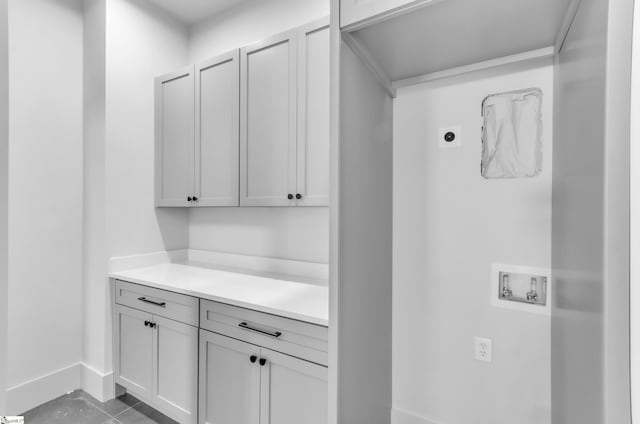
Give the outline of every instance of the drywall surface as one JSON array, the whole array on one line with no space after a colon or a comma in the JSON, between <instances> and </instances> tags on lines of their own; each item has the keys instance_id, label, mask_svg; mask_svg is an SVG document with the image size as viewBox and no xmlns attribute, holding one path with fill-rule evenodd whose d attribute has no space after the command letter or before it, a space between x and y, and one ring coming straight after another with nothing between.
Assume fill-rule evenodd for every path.
<instances>
[{"instance_id":1,"label":"drywall surface","mask_svg":"<svg viewBox=\"0 0 640 424\"><path fill-rule=\"evenodd\" d=\"M154 208L154 77L186 65L188 44L187 31L181 24L159 11L136 0L108 0L107 5L106 44L106 124L107 192L107 239L109 256L118 256L163 250L169 250L187 247L187 212L180 208Z\"/></svg>"},{"instance_id":2,"label":"drywall surface","mask_svg":"<svg viewBox=\"0 0 640 424\"><path fill-rule=\"evenodd\" d=\"M269 0L258 2L254 1L242 2L237 6L192 27L190 31L190 51L189 58L191 62L199 62L223 53L260 40L284 31L329 15L329 0Z\"/></svg>"},{"instance_id":3,"label":"drywall surface","mask_svg":"<svg viewBox=\"0 0 640 424\"><path fill-rule=\"evenodd\" d=\"M191 249L216 251L239 254L324 263L328 263L328 237L329 229L328 208L315 207L311 208L217 208L195 209L190 212L189 232L190 236L189 243Z\"/></svg>"},{"instance_id":4,"label":"drywall surface","mask_svg":"<svg viewBox=\"0 0 640 424\"><path fill-rule=\"evenodd\" d=\"M9 83L8 62L8 37L7 0L0 0L0 340L7 340L7 325L8 315L7 311L8 301L8 171L8 153L9 139L8 124L9 110L8 87ZM7 344L3 342L0 346L0 414L6 413L7 363Z\"/></svg>"},{"instance_id":5,"label":"drywall surface","mask_svg":"<svg viewBox=\"0 0 640 424\"><path fill-rule=\"evenodd\" d=\"M232 253L328 263L329 211L325 208L196 208L189 211L189 247L193 249L212 250ZM260 2L245 2L226 12L191 28L189 61L198 62L225 52L329 15L329 0L271 0Z\"/></svg>"},{"instance_id":6,"label":"drywall surface","mask_svg":"<svg viewBox=\"0 0 640 424\"><path fill-rule=\"evenodd\" d=\"M630 116L632 43L634 0L617 0L609 3L608 18L607 52L606 113L606 142L605 146L604 225L605 242L604 255L604 317L604 342L605 368L604 387L605 423L631 424L630 373L630 306L629 301L630 279L630 130L631 120L637 120L636 116Z\"/></svg>"},{"instance_id":7,"label":"drywall surface","mask_svg":"<svg viewBox=\"0 0 640 424\"><path fill-rule=\"evenodd\" d=\"M552 373L553 422L559 424L571 423L598 424L604 423L604 333L603 328L604 218L606 77L607 21L608 1L584 0L580 6L557 62L556 73L556 140L563 140L556 145L554 158L553 209L553 283L556 289L552 305Z\"/></svg>"},{"instance_id":8,"label":"drywall surface","mask_svg":"<svg viewBox=\"0 0 640 424\"><path fill-rule=\"evenodd\" d=\"M46 380L43 376L79 362L82 354L82 105L82 2L78 0L9 0L10 145L9 166L9 306L8 355L9 413L19 413L48 399L40 399L35 390L30 398L21 398L19 385L35 378L34 384ZM52 385L50 392L62 393L74 388Z\"/></svg>"},{"instance_id":9,"label":"drywall surface","mask_svg":"<svg viewBox=\"0 0 640 424\"><path fill-rule=\"evenodd\" d=\"M105 138L105 48L106 0L86 0L84 4L83 59L84 84L83 89L83 179L83 326L83 361L95 369L106 370L104 350L104 342L98 343L95 339L96 329L106 328L108 320L104 304L108 291L106 280L107 271L106 250L106 229ZM89 387L85 387L94 396L100 395ZM106 337L103 333L98 337Z\"/></svg>"},{"instance_id":10,"label":"drywall surface","mask_svg":"<svg viewBox=\"0 0 640 424\"><path fill-rule=\"evenodd\" d=\"M339 244L337 305L339 320L330 324L338 326L338 413L338 423L388 424L390 417L391 393L392 249L392 160L394 139L392 141L392 100L369 71L343 42L341 47L340 140ZM418 362L414 356L410 362L412 367Z\"/></svg>"},{"instance_id":11,"label":"drywall surface","mask_svg":"<svg viewBox=\"0 0 640 424\"><path fill-rule=\"evenodd\" d=\"M551 420L550 373L550 317L491 306L491 265L497 263L547 268L551 266L551 207L553 128L553 66L548 58L401 89L394 102L393 265L393 423L476 424L549 424ZM541 175L531 178L486 180L480 174L481 146L481 104L486 95L534 87L543 91L543 163ZM439 148L439 127L461 126L461 148ZM474 360L474 336L491 338L493 342L493 363L485 363Z\"/></svg>"},{"instance_id":12,"label":"drywall surface","mask_svg":"<svg viewBox=\"0 0 640 424\"><path fill-rule=\"evenodd\" d=\"M632 417L640 417L640 272L640 261L632 260L630 266L630 321L631 328L630 335L631 371L630 376L631 380L632 410ZM630 245L631 257L637 258L640 253L640 182L640 145L640 121L633 118L631 122L630 147L630 161L632 165L630 171L631 192L630 207L631 218L630 227ZM634 19L632 65L631 116L636 117L640 115L640 3L635 3L634 10Z\"/></svg>"},{"instance_id":13,"label":"drywall surface","mask_svg":"<svg viewBox=\"0 0 640 424\"><path fill-rule=\"evenodd\" d=\"M86 183L92 193L85 200L87 243L88 250L85 259L85 323L85 362L99 378L111 373L111 312L106 270L109 257L186 248L188 244L188 215L184 209L155 209L153 196L154 168L154 77L185 65L187 61L188 38L186 28L162 12L137 0L110 0L106 2L90 2L86 10L88 20L95 20L95 27L86 31L87 41L96 47L86 55L87 76L96 80L87 82L85 100L87 111L85 126L86 145L85 168L89 168ZM85 387L98 397L107 396L101 389L108 384L89 386L85 378Z\"/></svg>"}]
</instances>

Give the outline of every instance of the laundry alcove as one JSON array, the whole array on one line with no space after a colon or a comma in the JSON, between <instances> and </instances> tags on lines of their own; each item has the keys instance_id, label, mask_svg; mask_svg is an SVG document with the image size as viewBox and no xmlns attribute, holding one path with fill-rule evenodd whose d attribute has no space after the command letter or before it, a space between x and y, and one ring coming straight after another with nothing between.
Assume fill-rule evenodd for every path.
<instances>
[{"instance_id":1,"label":"laundry alcove","mask_svg":"<svg viewBox=\"0 0 640 424\"><path fill-rule=\"evenodd\" d=\"M628 292L628 240L619 234L628 233L628 168L607 171L626 159L624 140L610 136L629 129L631 2L493 0L475 3L466 0L333 2L332 113L332 229L331 284L334 390L333 413L339 423L439 424L444 423L574 423L630 422L630 405L628 371L628 307L617 292ZM541 92L542 167L539 174L513 179L483 179L481 174L482 134L482 101L491 94L538 88ZM491 265L498 262L545 268L551 272L551 317L491 307ZM493 337L494 361L489 365L474 361L474 336ZM446 128L460 128L460 147L442 149L438 139ZM608 351L585 356L586 349L602 345L606 339L618 342ZM615 40L617 49L606 48Z\"/></svg>"}]
</instances>

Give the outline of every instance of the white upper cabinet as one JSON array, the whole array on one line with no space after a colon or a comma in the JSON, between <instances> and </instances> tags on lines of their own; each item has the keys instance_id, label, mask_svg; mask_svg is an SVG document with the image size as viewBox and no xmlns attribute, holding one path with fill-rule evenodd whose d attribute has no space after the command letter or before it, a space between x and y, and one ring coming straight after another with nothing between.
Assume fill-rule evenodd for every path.
<instances>
[{"instance_id":1,"label":"white upper cabinet","mask_svg":"<svg viewBox=\"0 0 640 424\"><path fill-rule=\"evenodd\" d=\"M248 206L328 206L329 190L329 23L327 18L288 32L242 49L241 54L241 105L240 204Z\"/></svg>"},{"instance_id":2,"label":"white upper cabinet","mask_svg":"<svg viewBox=\"0 0 640 424\"><path fill-rule=\"evenodd\" d=\"M241 49L241 69L240 158L240 204L247 206L284 206L297 204L294 195L296 188L296 127L297 113L296 109L297 71L297 31L290 31Z\"/></svg>"},{"instance_id":3,"label":"white upper cabinet","mask_svg":"<svg viewBox=\"0 0 640 424\"><path fill-rule=\"evenodd\" d=\"M237 206L239 202L239 84L239 51L235 51L222 55L196 66L195 92L196 96L195 120L196 124L196 171L196 185L195 189L197 206Z\"/></svg>"},{"instance_id":4,"label":"white upper cabinet","mask_svg":"<svg viewBox=\"0 0 640 424\"><path fill-rule=\"evenodd\" d=\"M329 119L330 109L329 102L330 84L329 80L330 48L330 42L329 19L324 20L299 28L298 79L298 126L297 149L297 182L296 197L300 197L298 201L298 206L326 206L329 202Z\"/></svg>"},{"instance_id":5,"label":"white upper cabinet","mask_svg":"<svg viewBox=\"0 0 640 424\"><path fill-rule=\"evenodd\" d=\"M340 0L340 26L345 27L368 19L383 13L395 10L399 8L407 7L438 0Z\"/></svg>"},{"instance_id":6,"label":"white upper cabinet","mask_svg":"<svg viewBox=\"0 0 640 424\"><path fill-rule=\"evenodd\" d=\"M180 71L158 77L155 82L155 130L156 174L155 193L157 206L188 206L192 203L187 199L193 195L194 182L194 86L193 67L189 67Z\"/></svg>"},{"instance_id":7,"label":"white upper cabinet","mask_svg":"<svg viewBox=\"0 0 640 424\"><path fill-rule=\"evenodd\" d=\"M156 78L156 206L190 207L201 206L328 206L329 195L329 19L325 18L185 69Z\"/></svg>"}]
</instances>

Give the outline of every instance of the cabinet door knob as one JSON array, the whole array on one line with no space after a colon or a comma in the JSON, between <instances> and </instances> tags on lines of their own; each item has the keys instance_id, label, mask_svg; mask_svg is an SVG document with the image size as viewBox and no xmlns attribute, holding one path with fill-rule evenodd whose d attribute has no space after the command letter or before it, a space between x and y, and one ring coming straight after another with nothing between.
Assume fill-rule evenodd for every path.
<instances>
[{"instance_id":1,"label":"cabinet door knob","mask_svg":"<svg viewBox=\"0 0 640 424\"><path fill-rule=\"evenodd\" d=\"M294 198L293 194L289 193L291 194L288 194L287 198L290 200L292 200Z\"/></svg>"},{"instance_id":2,"label":"cabinet door knob","mask_svg":"<svg viewBox=\"0 0 640 424\"><path fill-rule=\"evenodd\" d=\"M300 200L302 197L303 196L299 193L297 193L295 197L296 197L296 199Z\"/></svg>"},{"instance_id":3,"label":"cabinet door knob","mask_svg":"<svg viewBox=\"0 0 640 424\"><path fill-rule=\"evenodd\" d=\"M260 358L259 362L260 366L264 366L266 364L267 360L264 358Z\"/></svg>"},{"instance_id":4,"label":"cabinet door knob","mask_svg":"<svg viewBox=\"0 0 640 424\"><path fill-rule=\"evenodd\" d=\"M145 326L149 326L150 322L147 320L145 320L144 323Z\"/></svg>"},{"instance_id":5,"label":"cabinet door knob","mask_svg":"<svg viewBox=\"0 0 640 424\"><path fill-rule=\"evenodd\" d=\"M191 196L189 196L188 198L187 196L187 201L190 202L193 200Z\"/></svg>"},{"instance_id":6,"label":"cabinet door knob","mask_svg":"<svg viewBox=\"0 0 640 424\"><path fill-rule=\"evenodd\" d=\"M256 355L252 355L250 358L250 362L253 363L255 363L257 359L257 356Z\"/></svg>"},{"instance_id":7,"label":"cabinet door knob","mask_svg":"<svg viewBox=\"0 0 640 424\"><path fill-rule=\"evenodd\" d=\"M198 202L198 198L194 196L193 198L192 198L194 202Z\"/></svg>"}]
</instances>

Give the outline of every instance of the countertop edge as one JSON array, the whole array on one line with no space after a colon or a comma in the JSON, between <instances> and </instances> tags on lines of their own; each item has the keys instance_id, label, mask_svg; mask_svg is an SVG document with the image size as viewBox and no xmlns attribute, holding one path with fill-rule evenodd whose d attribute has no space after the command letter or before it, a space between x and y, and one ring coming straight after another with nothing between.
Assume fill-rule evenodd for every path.
<instances>
[{"instance_id":1,"label":"countertop edge","mask_svg":"<svg viewBox=\"0 0 640 424\"><path fill-rule=\"evenodd\" d=\"M270 314L324 327L330 326L328 320L309 315L302 314L276 308L272 308L259 304L244 302L233 299L190 290L145 279L130 277L117 272L109 272L108 277L114 279L151 287L198 298L217 302Z\"/></svg>"}]
</instances>

